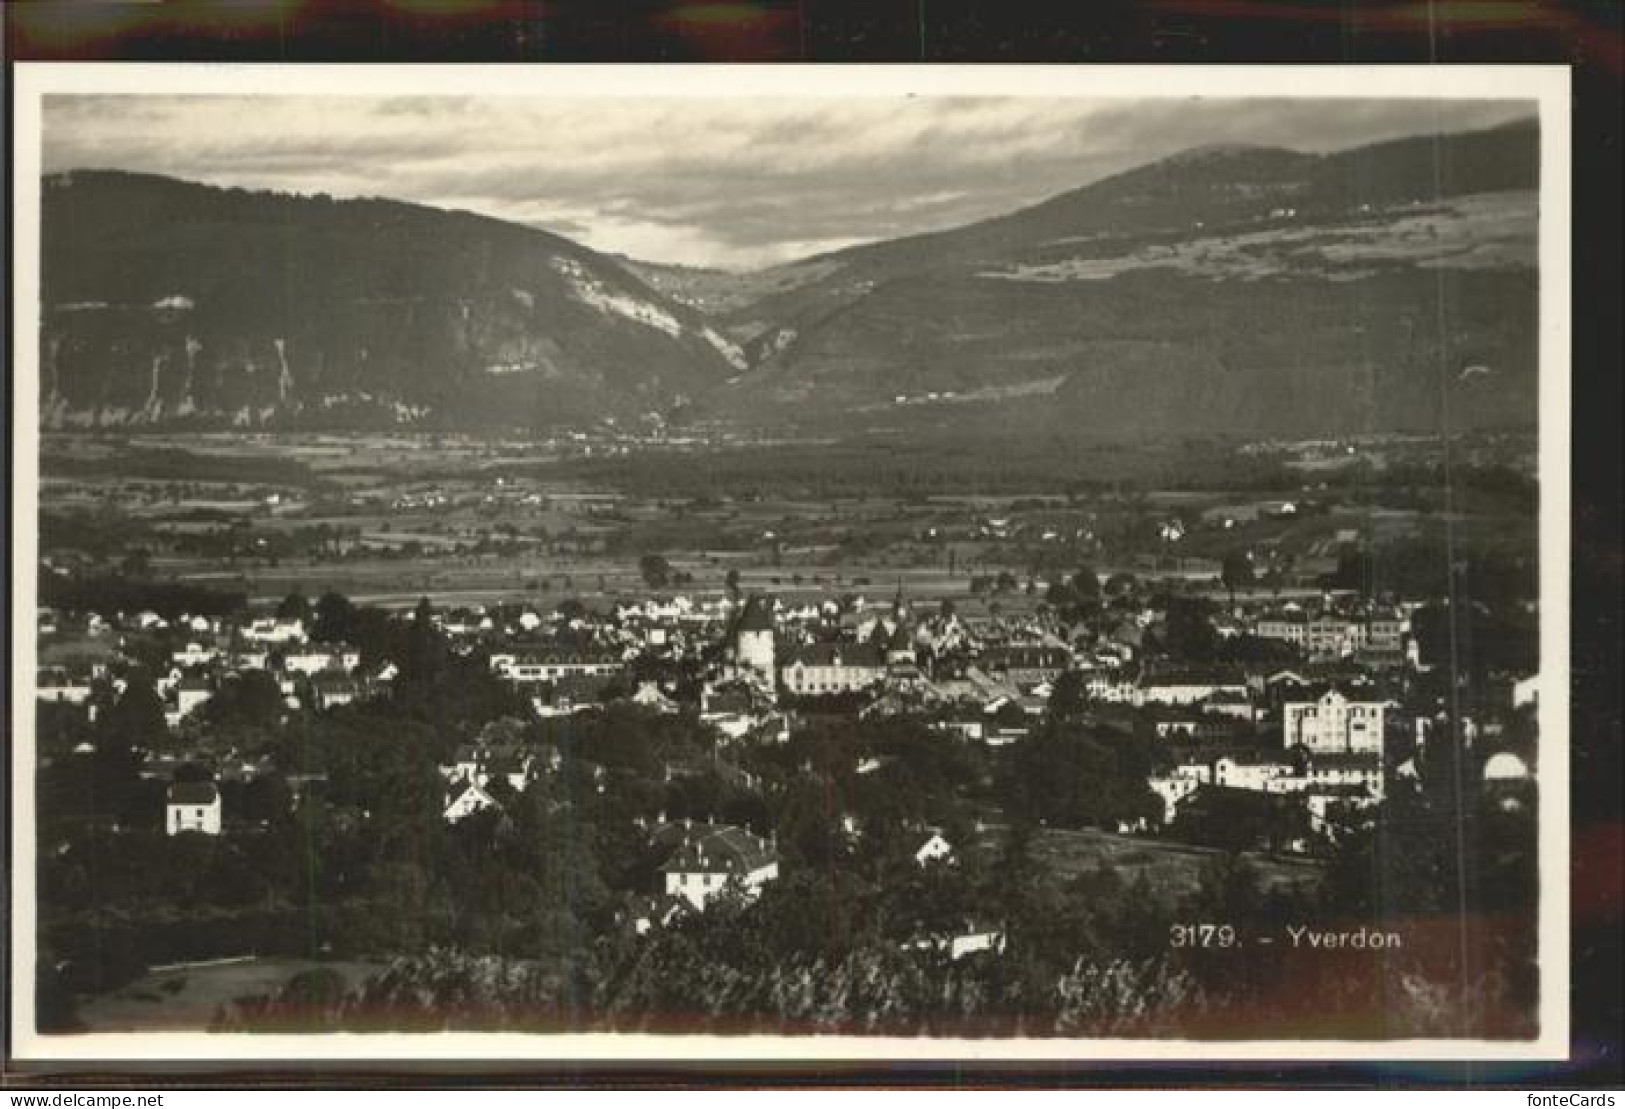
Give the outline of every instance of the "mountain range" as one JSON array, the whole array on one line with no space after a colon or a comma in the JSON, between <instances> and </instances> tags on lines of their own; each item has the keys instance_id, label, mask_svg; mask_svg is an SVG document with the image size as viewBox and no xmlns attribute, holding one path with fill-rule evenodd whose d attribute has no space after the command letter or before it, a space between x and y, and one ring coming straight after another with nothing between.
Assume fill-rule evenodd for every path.
<instances>
[{"instance_id":1,"label":"mountain range","mask_svg":"<svg viewBox=\"0 0 1625 1109\"><path fill-rule=\"evenodd\" d=\"M46 426L435 427L512 430L619 421L708 419L771 429L997 429L1092 437L1212 434L1308 436L1383 431L1532 425L1537 391L1538 134L1533 121L1478 132L1400 140L1326 155L1235 145L1187 151L968 227L867 244L744 275L601 255L562 236L489 218L379 199L347 200L222 189L149 175L85 170L45 178L42 191L41 405Z\"/></svg>"}]
</instances>

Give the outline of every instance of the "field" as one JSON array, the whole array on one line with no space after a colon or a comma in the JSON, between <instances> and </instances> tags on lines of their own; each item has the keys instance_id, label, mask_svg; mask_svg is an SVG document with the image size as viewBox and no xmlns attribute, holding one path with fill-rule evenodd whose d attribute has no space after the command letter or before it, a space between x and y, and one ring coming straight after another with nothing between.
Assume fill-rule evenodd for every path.
<instances>
[{"instance_id":1,"label":"field","mask_svg":"<svg viewBox=\"0 0 1625 1109\"><path fill-rule=\"evenodd\" d=\"M1068 451L1043 444L895 444L863 437L836 444L733 442L724 436L658 441L585 434L532 441L482 441L446 436L49 436L42 457L42 554L59 564L113 570L133 555L154 575L270 601L336 590L365 603L408 606L424 595L441 604L596 602L660 591L719 597L730 580L792 600L904 592L926 604L949 598L970 615L992 603L1013 614L1041 601L1048 579L1088 564L1103 578L1119 572L1176 579L1217 596L1220 564L1233 551L1247 552L1266 588L1283 597L1318 591L1342 551L1365 544L1438 541L1447 525L1456 541L1519 554L1533 549L1533 487L1514 470L1521 444L1490 444L1488 460L1463 473L1448 516L1428 470L1436 444L1353 443L1336 447L1337 470L1306 470L1285 445L1261 457L1234 444L1192 443ZM649 554L664 557L673 573L651 586L639 565Z\"/></svg>"},{"instance_id":2,"label":"field","mask_svg":"<svg viewBox=\"0 0 1625 1109\"><path fill-rule=\"evenodd\" d=\"M271 993L299 973L320 967L335 970L354 985L379 969L379 964L356 962L320 963L292 958L251 958L240 961L219 962L153 971L113 993L83 1002L78 1011L79 1018L89 1032L129 1032L196 1031L206 1029L222 1005L243 997Z\"/></svg>"},{"instance_id":3,"label":"field","mask_svg":"<svg viewBox=\"0 0 1625 1109\"><path fill-rule=\"evenodd\" d=\"M1036 836L1032 850L1037 861L1060 881L1067 881L1104 863L1116 869L1125 881L1132 884L1144 873L1152 888L1170 897L1184 897L1196 891L1202 866L1224 853L1220 850L1089 830L1046 829ZM1258 872L1262 889L1312 885L1321 879L1321 866L1313 861L1270 857L1248 852L1246 859Z\"/></svg>"}]
</instances>

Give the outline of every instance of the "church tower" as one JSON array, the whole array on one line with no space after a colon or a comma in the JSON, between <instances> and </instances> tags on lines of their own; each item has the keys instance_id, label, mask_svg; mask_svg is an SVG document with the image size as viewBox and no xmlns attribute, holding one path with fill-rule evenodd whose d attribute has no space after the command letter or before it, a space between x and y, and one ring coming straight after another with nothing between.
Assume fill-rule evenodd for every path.
<instances>
[{"instance_id":1,"label":"church tower","mask_svg":"<svg viewBox=\"0 0 1625 1109\"><path fill-rule=\"evenodd\" d=\"M771 602L755 593L748 600L734 628L734 650L736 663L740 670L754 672L771 685L776 677L775 629Z\"/></svg>"}]
</instances>

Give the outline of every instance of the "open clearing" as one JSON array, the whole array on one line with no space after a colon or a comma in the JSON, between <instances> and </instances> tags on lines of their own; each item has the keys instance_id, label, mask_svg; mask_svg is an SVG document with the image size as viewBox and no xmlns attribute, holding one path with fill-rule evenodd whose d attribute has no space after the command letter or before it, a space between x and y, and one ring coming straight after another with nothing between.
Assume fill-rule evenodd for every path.
<instances>
[{"instance_id":1,"label":"open clearing","mask_svg":"<svg viewBox=\"0 0 1625 1109\"><path fill-rule=\"evenodd\" d=\"M273 992L300 972L324 967L339 972L352 986L381 969L381 964L357 962L317 962L296 958L255 957L240 961L222 962L154 971L110 994L84 1001L78 1011L79 1018L89 1032L205 1031L221 1007L236 999Z\"/></svg>"}]
</instances>

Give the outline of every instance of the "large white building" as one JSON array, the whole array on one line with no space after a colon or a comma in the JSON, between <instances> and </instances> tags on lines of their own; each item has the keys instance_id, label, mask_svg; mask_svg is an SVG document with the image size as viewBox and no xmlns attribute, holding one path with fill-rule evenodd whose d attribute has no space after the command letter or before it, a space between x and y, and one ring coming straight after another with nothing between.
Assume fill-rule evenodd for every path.
<instances>
[{"instance_id":1,"label":"large white building","mask_svg":"<svg viewBox=\"0 0 1625 1109\"><path fill-rule=\"evenodd\" d=\"M1382 754L1386 704L1379 701L1354 701L1335 689L1330 689L1313 701L1289 701L1283 704L1283 747L1290 748L1301 745L1313 753L1357 753Z\"/></svg>"},{"instance_id":2,"label":"large white building","mask_svg":"<svg viewBox=\"0 0 1625 1109\"><path fill-rule=\"evenodd\" d=\"M725 825L667 825L655 832L655 843L675 843L675 849L659 869L664 879L664 893L682 899L697 910L703 910L710 899L729 888L737 889L745 897L754 898L766 883L779 877L779 865L776 851L772 844L742 828Z\"/></svg>"},{"instance_id":3,"label":"large white building","mask_svg":"<svg viewBox=\"0 0 1625 1109\"><path fill-rule=\"evenodd\" d=\"M619 673L623 667L622 659L610 651L594 649L577 650L560 647L514 652L493 653L488 660L491 670L503 678L518 684L546 683L572 677L610 677Z\"/></svg>"},{"instance_id":4,"label":"large white building","mask_svg":"<svg viewBox=\"0 0 1625 1109\"><path fill-rule=\"evenodd\" d=\"M885 659L874 646L866 644L823 644L807 645L797 648L779 673L785 690L792 695L811 696L861 692L885 680L887 670Z\"/></svg>"}]
</instances>

